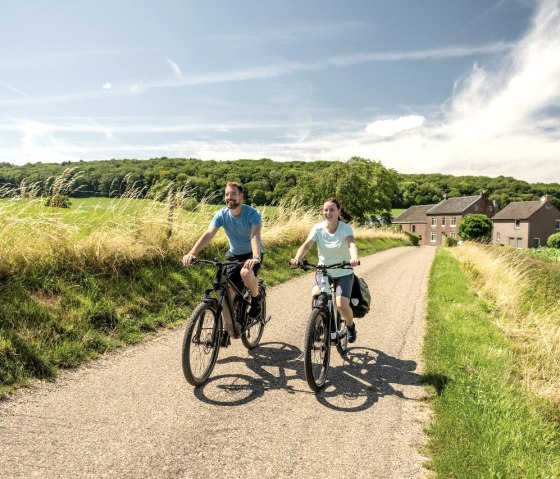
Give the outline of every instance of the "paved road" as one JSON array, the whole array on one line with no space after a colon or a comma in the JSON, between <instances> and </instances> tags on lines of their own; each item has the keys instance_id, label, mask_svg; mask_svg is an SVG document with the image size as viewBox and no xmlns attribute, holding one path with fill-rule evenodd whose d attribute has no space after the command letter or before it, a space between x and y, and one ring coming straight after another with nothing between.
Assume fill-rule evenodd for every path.
<instances>
[{"instance_id":1,"label":"paved road","mask_svg":"<svg viewBox=\"0 0 560 479\"><path fill-rule=\"evenodd\" d=\"M372 313L358 321L358 340L349 351L349 361L344 363L334 348L327 389L317 396L309 391L303 375L302 352L311 278L308 274L269 290L268 309L273 317L264 333L262 346L248 353L238 340L221 352L210 383L196 391L183 379L180 362L182 330L168 331L138 346L129 348L64 375L59 379L0 403L0 478L254 478L418 478L426 475L415 445L423 440L422 425L429 416L419 381L424 308L428 274L435 250L429 247L391 249L366 258L356 272L368 281L375 303Z\"/></svg>"}]
</instances>

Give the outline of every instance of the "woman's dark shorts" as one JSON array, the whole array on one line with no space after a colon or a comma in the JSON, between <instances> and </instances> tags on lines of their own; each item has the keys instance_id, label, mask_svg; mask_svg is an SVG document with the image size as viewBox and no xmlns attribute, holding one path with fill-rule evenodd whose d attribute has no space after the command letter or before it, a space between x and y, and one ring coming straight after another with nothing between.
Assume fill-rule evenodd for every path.
<instances>
[{"instance_id":1,"label":"woman's dark shorts","mask_svg":"<svg viewBox=\"0 0 560 479\"><path fill-rule=\"evenodd\" d=\"M240 272L243 266L227 265L225 269L225 273L227 277L231 279L235 286L242 292L244 285L240 275ZM225 256L226 260L231 261L240 261L244 262L249 259L253 257L252 253L241 255L236 255L228 251ZM257 276L263 261L263 255L261 255L261 261L253 267L254 274Z\"/></svg>"}]
</instances>

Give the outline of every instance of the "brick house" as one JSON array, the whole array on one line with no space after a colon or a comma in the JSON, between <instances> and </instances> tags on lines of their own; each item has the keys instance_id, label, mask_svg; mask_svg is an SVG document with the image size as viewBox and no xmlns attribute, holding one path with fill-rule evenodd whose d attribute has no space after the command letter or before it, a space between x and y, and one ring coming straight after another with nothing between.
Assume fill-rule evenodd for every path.
<instances>
[{"instance_id":1,"label":"brick house","mask_svg":"<svg viewBox=\"0 0 560 479\"><path fill-rule=\"evenodd\" d=\"M426 212L436 205L430 204L428 205L419 205L410 207L393 220L393 224L400 224L402 232L408 232L414 234L420 238L420 244L421 244L426 231L427 219Z\"/></svg>"},{"instance_id":2,"label":"brick house","mask_svg":"<svg viewBox=\"0 0 560 479\"><path fill-rule=\"evenodd\" d=\"M470 214L483 214L491 218L498 211L497 204L489 200L486 193L482 193L481 195L449 198L445 197L441 202L435 205L426 205L414 206L408 209L393 220L393 224L401 225L402 230L406 231L405 226L408 227L414 224L417 228L416 235L421 237L420 245L442 246L445 237L449 237L459 240L458 230L461 222L465 215ZM425 208L424 213L425 219L424 223L418 221L412 223L406 219L410 217L416 218L424 210L421 208ZM414 208L418 210L409 211Z\"/></svg>"},{"instance_id":3,"label":"brick house","mask_svg":"<svg viewBox=\"0 0 560 479\"><path fill-rule=\"evenodd\" d=\"M546 195L538 201L512 202L492 218L493 226L493 242L519 248L533 248L547 245L548 237L560 231L560 210L551 203Z\"/></svg>"}]
</instances>

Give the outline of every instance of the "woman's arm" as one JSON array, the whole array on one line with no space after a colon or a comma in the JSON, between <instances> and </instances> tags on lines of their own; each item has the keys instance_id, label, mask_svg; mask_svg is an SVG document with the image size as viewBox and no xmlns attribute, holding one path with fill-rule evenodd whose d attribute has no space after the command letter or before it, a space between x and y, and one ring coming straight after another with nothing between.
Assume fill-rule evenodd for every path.
<instances>
[{"instance_id":1,"label":"woman's arm","mask_svg":"<svg viewBox=\"0 0 560 479\"><path fill-rule=\"evenodd\" d=\"M352 266L355 266L360 264L359 257L359 252L353 236L351 235L350 235L345 238L345 241L349 249L351 258L350 262Z\"/></svg>"},{"instance_id":2,"label":"woman's arm","mask_svg":"<svg viewBox=\"0 0 560 479\"><path fill-rule=\"evenodd\" d=\"M295 266L297 266L303 258L307 252L312 246L314 244L314 240L310 238L308 238L300 247L297 252L294 258L290 260L290 263Z\"/></svg>"}]
</instances>

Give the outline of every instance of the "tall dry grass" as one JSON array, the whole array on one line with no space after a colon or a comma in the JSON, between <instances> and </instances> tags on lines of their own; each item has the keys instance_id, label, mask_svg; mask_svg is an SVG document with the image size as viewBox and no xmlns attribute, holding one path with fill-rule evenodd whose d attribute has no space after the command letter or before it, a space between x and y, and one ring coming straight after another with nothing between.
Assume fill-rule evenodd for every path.
<instances>
[{"instance_id":1,"label":"tall dry grass","mask_svg":"<svg viewBox=\"0 0 560 479\"><path fill-rule=\"evenodd\" d=\"M527 388L540 395L560 403L560 299L554 291L554 278L560 282L560 270L552 271L545 265L509 248L501 248L470 243L466 243L452 250L457 258L476 281L479 296L490 300L495 304L499 327L503 329L512 340L521 354L523 375Z\"/></svg>"},{"instance_id":2,"label":"tall dry grass","mask_svg":"<svg viewBox=\"0 0 560 479\"><path fill-rule=\"evenodd\" d=\"M133 184L126 183L125 191L102 212L101 219L93 228L87 224L90 218L74 216L71 220L61 214L59 209L44 207L44 199L38 196L39 186L22 184L18 187L0 191L5 198L0 203L0 276L28 274L34 271L84 270L102 273L115 274L136 264L179 260L192 246L209 225L212 214L206 206L212 195L200 201L195 200L194 190L188 187L177 188L171 183L161 186L146 199L146 191ZM273 214L264 214L262 238L264 249L288 243L292 244L304 242L313 224L321 220L319 213L294 200L282 203L273 210ZM73 169L50 181L49 194L72 194L79 172ZM404 237L387 229L355 228L356 237ZM227 239L221 230L212 243L210 249L221 250L227 245Z\"/></svg>"}]
</instances>

